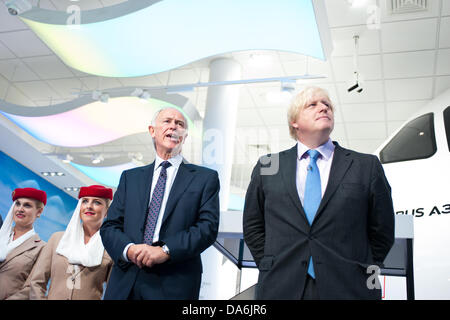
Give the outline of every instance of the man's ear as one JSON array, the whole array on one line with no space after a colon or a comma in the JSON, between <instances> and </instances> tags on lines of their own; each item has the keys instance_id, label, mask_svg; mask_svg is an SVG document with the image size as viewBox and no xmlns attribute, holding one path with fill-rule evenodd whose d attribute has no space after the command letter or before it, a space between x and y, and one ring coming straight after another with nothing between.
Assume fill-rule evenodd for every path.
<instances>
[{"instance_id":1,"label":"man's ear","mask_svg":"<svg viewBox=\"0 0 450 320\"><path fill-rule=\"evenodd\" d=\"M148 128L150 133L153 139L155 136L155 131L153 126L151 124Z\"/></svg>"},{"instance_id":2,"label":"man's ear","mask_svg":"<svg viewBox=\"0 0 450 320\"><path fill-rule=\"evenodd\" d=\"M291 126L294 128L298 129L298 124L294 122L295 123L291 123Z\"/></svg>"}]
</instances>

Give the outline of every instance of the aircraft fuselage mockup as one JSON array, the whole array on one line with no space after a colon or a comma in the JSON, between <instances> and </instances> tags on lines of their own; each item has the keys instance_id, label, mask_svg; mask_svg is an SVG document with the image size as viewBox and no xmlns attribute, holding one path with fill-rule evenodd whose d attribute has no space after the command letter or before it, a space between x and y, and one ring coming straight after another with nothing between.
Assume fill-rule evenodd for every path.
<instances>
[{"instance_id":1,"label":"aircraft fuselage mockup","mask_svg":"<svg viewBox=\"0 0 450 320\"><path fill-rule=\"evenodd\" d=\"M414 234L413 253L415 292L415 299L450 299L450 88L448 90L427 104L414 116L403 125L384 143L377 149L376 154L380 159L391 187L395 213L397 215L414 215ZM385 288L389 297L389 290L394 290L395 284L387 279Z\"/></svg>"}]
</instances>

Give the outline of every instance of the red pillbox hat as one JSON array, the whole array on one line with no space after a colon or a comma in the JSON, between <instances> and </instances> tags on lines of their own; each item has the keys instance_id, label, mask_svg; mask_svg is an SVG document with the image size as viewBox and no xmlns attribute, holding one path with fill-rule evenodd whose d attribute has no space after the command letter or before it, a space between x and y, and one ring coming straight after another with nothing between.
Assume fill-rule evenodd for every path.
<instances>
[{"instance_id":1,"label":"red pillbox hat","mask_svg":"<svg viewBox=\"0 0 450 320\"><path fill-rule=\"evenodd\" d=\"M107 198L111 200L113 199L113 192L111 188L107 188L103 186L99 185L94 185L86 187L81 187L79 192L78 199L82 198L83 197L90 197Z\"/></svg>"},{"instance_id":2,"label":"red pillbox hat","mask_svg":"<svg viewBox=\"0 0 450 320\"><path fill-rule=\"evenodd\" d=\"M12 196L12 200L14 201L19 198L29 198L37 200L41 202L46 206L47 198L46 192L33 188L18 188L13 191Z\"/></svg>"}]
</instances>

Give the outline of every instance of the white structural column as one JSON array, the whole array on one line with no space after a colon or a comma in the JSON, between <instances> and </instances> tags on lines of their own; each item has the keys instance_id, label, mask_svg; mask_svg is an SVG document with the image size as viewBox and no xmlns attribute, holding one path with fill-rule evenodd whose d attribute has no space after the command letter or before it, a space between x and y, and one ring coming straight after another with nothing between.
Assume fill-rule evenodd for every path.
<instances>
[{"instance_id":1,"label":"white structural column","mask_svg":"<svg viewBox=\"0 0 450 320\"><path fill-rule=\"evenodd\" d=\"M221 186L220 195L220 203L221 211L227 211L229 198L232 164L233 162L236 125L240 86L238 85L227 85L225 86L210 86L208 89L205 115L203 123L203 164L208 167L218 171ZM220 58L210 62L210 82L237 80L241 80L241 67L239 63L232 59L226 58Z\"/></svg>"},{"instance_id":2,"label":"white structural column","mask_svg":"<svg viewBox=\"0 0 450 320\"><path fill-rule=\"evenodd\" d=\"M227 211L230 190L231 174L233 159L235 133L240 85L228 85L226 86L210 86L208 89L205 115L203 123L203 155L202 159L203 165L218 171L220 182L220 199L221 215ZM215 248L209 247L202 255L203 266L202 285L200 292L200 299L228 299L235 295L235 283L228 279L235 279L238 271L237 267L229 261ZM241 67L234 59L220 58L210 62L210 82L241 79Z\"/></svg>"}]
</instances>

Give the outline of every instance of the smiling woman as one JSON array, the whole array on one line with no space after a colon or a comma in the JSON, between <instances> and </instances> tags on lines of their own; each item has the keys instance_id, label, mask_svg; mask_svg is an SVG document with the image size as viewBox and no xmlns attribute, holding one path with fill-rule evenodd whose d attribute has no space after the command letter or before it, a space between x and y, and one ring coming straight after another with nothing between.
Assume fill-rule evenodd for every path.
<instances>
[{"instance_id":1,"label":"smiling woman","mask_svg":"<svg viewBox=\"0 0 450 320\"><path fill-rule=\"evenodd\" d=\"M87 187L81 187L79 194L79 201L65 232L57 232L51 236L47 245L43 250L23 290L31 300L40 299L65 300L90 300L101 299L103 292L103 284L108 280L112 265L112 260L104 249L99 231L101 225L106 215L109 204L113 197L112 189L94 185ZM47 285L51 278L50 286L47 293Z\"/></svg>"},{"instance_id":2,"label":"smiling woman","mask_svg":"<svg viewBox=\"0 0 450 320\"><path fill-rule=\"evenodd\" d=\"M33 225L35 221L42 213L48 197L44 191L32 188L18 188L13 192L12 197L13 203L3 225L0 230L0 300L6 299L16 294L21 290L45 244L34 231Z\"/></svg>"}]
</instances>

